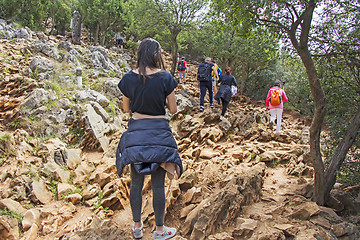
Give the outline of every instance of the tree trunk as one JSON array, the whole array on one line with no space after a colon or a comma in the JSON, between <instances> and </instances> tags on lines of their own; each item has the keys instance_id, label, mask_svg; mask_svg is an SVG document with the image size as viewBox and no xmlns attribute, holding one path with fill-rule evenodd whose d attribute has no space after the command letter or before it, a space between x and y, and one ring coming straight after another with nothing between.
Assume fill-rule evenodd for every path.
<instances>
[{"instance_id":1,"label":"tree trunk","mask_svg":"<svg viewBox=\"0 0 360 240\"><path fill-rule=\"evenodd\" d=\"M171 31L171 44L172 60L171 71L170 71L173 76L175 75L176 66L177 62L177 54L178 50L177 37L180 31L175 29Z\"/></svg>"},{"instance_id":2,"label":"tree trunk","mask_svg":"<svg viewBox=\"0 0 360 240\"><path fill-rule=\"evenodd\" d=\"M245 74L246 72L245 65L243 62L242 67L242 76L240 90L240 94L243 95L244 86L245 80Z\"/></svg>"},{"instance_id":3,"label":"tree trunk","mask_svg":"<svg viewBox=\"0 0 360 240\"><path fill-rule=\"evenodd\" d=\"M104 30L104 31L101 43L102 46L105 46L105 42L106 38L107 30Z\"/></svg>"},{"instance_id":4,"label":"tree trunk","mask_svg":"<svg viewBox=\"0 0 360 240\"><path fill-rule=\"evenodd\" d=\"M320 148L320 140L321 126L324 120L325 114L325 95L321 86L312 57L308 48L309 34L310 31L313 13L316 6L315 0L310 0L307 4L306 9L292 25L289 31L289 37L294 47L297 51L305 67L312 95L314 99L315 110L310 129L310 153L315 173L314 180L314 200L320 205L324 205L325 201L325 184L324 165L322 159ZM299 28L301 31L299 41L297 38L297 32Z\"/></svg>"},{"instance_id":5,"label":"tree trunk","mask_svg":"<svg viewBox=\"0 0 360 240\"><path fill-rule=\"evenodd\" d=\"M98 21L96 24L96 30L94 36L95 34L94 38L94 42L96 46L98 42L99 31L100 25Z\"/></svg>"},{"instance_id":6,"label":"tree trunk","mask_svg":"<svg viewBox=\"0 0 360 240\"><path fill-rule=\"evenodd\" d=\"M330 160L330 164L325 174L325 202L328 198L331 190L336 180L337 171L338 171L346 156L348 151L352 145L356 138L358 131L360 127L360 105L358 105L358 109L356 114L352 120L350 124L344 137L339 144Z\"/></svg>"},{"instance_id":7,"label":"tree trunk","mask_svg":"<svg viewBox=\"0 0 360 240\"><path fill-rule=\"evenodd\" d=\"M324 120L326 109L325 95L322 88L318 77L316 71L312 58L308 49L303 49L298 51L301 58L306 69L307 74L310 87L314 100L315 108L314 115L311 123L310 130L310 153L315 173L314 180L314 201L320 205L324 205L325 201L325 188L324 165L322 159L320 148L320 142L321 126Z\"/></svg>"}]
</instances>

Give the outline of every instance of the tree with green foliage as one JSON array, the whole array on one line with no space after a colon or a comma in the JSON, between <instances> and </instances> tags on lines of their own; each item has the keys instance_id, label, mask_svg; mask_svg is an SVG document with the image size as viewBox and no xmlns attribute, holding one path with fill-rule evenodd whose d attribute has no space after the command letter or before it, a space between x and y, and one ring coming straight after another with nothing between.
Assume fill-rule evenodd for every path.
<instances>
[{"instance_id":1,"label":"tree with green foliage","mask_svg":"<svg viewBox=\"0 0 360 240\"><path fill-rule=\"evenodd\" d=\"M52 23L51 27L50 34L60 34L65 35L65 30L69 30L71 17L72 5L71 0L55 0L51 1L47 1L47 4L45 5L46 13L46 21L50 19L51 19ZM47 25L46 22L45 25Z\"/></svg>"},{"instance_id":2,"label":"tree with green foliage","mask_svg":"<svg viewBox=\"0 0 360 240\"><path fill-rule=\"evenodd\" d=\"M5 18L5 19L21 23L21 25L26 26L32 29L39 30L44 30L45 7L48 2L47 0L0 0L0 18Z\"/></svg>"},{"instance_id":3,"label":"tree with green foliage","mask_svg":"<svg viewBox=\"0 0 360 240\"><path fill-rule=\"evenodd\" d=\"M115 32L120 31L124 28L124 20L125 14L123 0L79 0L77 7L78 7L82 17L84 25L87 29L91 31L94 39L94 42L103 45L105 45L107 39L109 41L113 39Z\"/></svg>"},{"instance_id":4,"label":"tree with green foliage","mask_svg":"<svg viewBox=\"0 0 360 240\"><path fill-rule=\"evenodd\" d=\"M330 187L335 183L337 173L347 157L348 166L353 169L342 169L348 172L352 170L352 175L359 174L359 170L353 171L356 165L356 155L359 144L356 139L360 126L360 58L359 45L360 39L359 35L360 29L359 25L360 9L359 3L355 1L336 1L327 3L323 8L321 14L321 27L316 27L316 33L314 39L317 43L317 55L315 55L319 60L319 71L322 76L325 90L329 107L328 112L328 122L331 124L333 141L332 142L333 150L331 155L328 160L328 166L325 173L325 182L326 192L330 192ZM359 180L359 176L355 177L354 178ZM350 149L351 154L347 154Z\"/></svg>"},{"instance_id":5,"label":"tree with green foliage","mask_svg":"<svg viewBox=\"0 0 360 240\"><path fill-rule=\"evenodd\" d=\"M174 75L176 67L177 59L178 46L177 39L179 33L184 29L190 27L200 11L203 7L206 1L202 0L153 0L155 10L158 15L159 19L159 24L163 25L170 31L171 39L172 65L171 69L171 73Z\"/></svg>"},{"instance_id":6,"label":"tree with green foliage","mask_svg":"<svg viewBox=\"0 0 360 240\"><path fill-rule=\"evenodd\" d=\"M139 27L142 37L153 37L161 41L159 38L169 35L168 39L171 44L172 61L173 60L170 72L174 75L177 61L178 44L177 39L180 32L187 28L191 27L196 19L200 18L199 14L208 1L204 0L149 0L143 1L133 0L135 21L136 27Z\"/></svg>"},{"instance_id":7,"label":"tree with green foliage","mask_svg":"<svg viewBox=\"0 0 360 240\"><path fill-rule=\"evenodd\" d=\"M302 61L307 73L308 80L315 106L313 118L310 129L310 153L315 173L314 199L319 205L324 205L330 196L330 191L334 183L335 172L338 170L338 164L347 152L353 141L356 135L350 134L349 130L357 133L359 126L359 120L355 117L339 146L339 153L335 152L331 161L336 162L333 168L330 163L328 171L326 173L320 149L320 137L321 129L325 116L325 95L317 72L309 45L310 32L315 8L321 3L325 4L336 4L336 2L325 2L313 0L301 1L278 1L234 0L227 1L221 0L214 0L216 10L230 19L235 26L242 30L250 29L252 25L263 25L272 29L290 42Z\"/></svg>"}]
</instances>

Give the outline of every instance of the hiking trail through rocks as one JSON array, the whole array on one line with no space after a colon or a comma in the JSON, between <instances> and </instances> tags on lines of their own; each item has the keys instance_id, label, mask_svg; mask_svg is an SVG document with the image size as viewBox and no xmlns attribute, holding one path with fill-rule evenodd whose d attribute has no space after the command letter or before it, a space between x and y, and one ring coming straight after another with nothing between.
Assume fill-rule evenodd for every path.
<instances>
[{"instance_id":1,"label":"hiking trail through rocks","mask_svg":"<svg viewBox=\"0 0 360 240\"><path fill-rule=\"evenodd\" d=\"M107 49L101 46L73 45L63 36L47 36L43 33L26 30L30 33L28 39L0 39L0 74L1 78L0 105L0 150L3 156L0 160L0 209L14 214L0 214L0 239L85 239L132 239L132 215L129 202L130 177L128 166L120 178L117 174L115 164L115 153L120 137L125 130L130 116L121 111L121 94L117 86L122 75L131 69L134 59L129 51L122 53L116 48ZM177 228L177 235L172 239L211 240L251 239L262 240L297 239L359 239L358 223L360 217L354 216L351 222L340 216L341 212L358 205L358 191L345 191L339 186L333 191L347 201L336 202L333 208L322 207L311 201L312 194L313 174L309 153L309 128L310 120L293 111L284 110L282 129L282 134L275 134L273 129L269 129L269 113L265 108L265 101L254 101L238 94L232 97L224 120L220 120L221 106L215 102L214 109L210 108L207 94L204 113L199 111L200 92L195 77L197 66L188 61L187 82L178 85L175 92L179 112L173 115L167 114L184 166L183 176L165 182L166 202L165 225ZM142 219L144 223L144 239L153 239L154 222L150 177L146 176L144 184ZM75 70L79 63L83 66L84 86L77 88ZM164 51L165 67L170 70L171 56Z\"/></svg>"}]
</instances>

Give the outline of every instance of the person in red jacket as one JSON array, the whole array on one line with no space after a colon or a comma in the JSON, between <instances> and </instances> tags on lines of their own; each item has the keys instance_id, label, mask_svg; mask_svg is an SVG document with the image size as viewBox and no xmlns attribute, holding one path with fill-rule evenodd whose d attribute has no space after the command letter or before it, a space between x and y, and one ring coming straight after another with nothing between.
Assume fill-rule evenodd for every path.
<instances>
[{"instance_id":1,"label":"person in red jacket","mask_svg":"<svg viewBox=\"0 0 360 240\"><path fill-rule=\"evenodd\" d=\"M181 57L183 58L178 62L178 66L177 69L179 73L179 83L185 83L186 75L186 68L187 70L186 64L185 57Z\"/></svg>"},{"instance_id":2,"label":"person in red jacket","mask_svg":"<svg viewBox=\"0 0 360 240\"><path fill-rule=\"evenodd\" d=\"M266 100L266 108L271 110L270 111L270 123L269 125L271 129L275 121L275 117L277 120L276 129L276 133L280 134L281 133L280 129L281 127L283 108L283 104L284 102L288 102L288 99L285 92L281 87L282 83L280 80L276 80L273 87L270 88L267 95ZM279 90L280 102L280 104L275 104L277 105L271 103L271 99L272 93L277 90Z\"/></svg>"}]
</instances>

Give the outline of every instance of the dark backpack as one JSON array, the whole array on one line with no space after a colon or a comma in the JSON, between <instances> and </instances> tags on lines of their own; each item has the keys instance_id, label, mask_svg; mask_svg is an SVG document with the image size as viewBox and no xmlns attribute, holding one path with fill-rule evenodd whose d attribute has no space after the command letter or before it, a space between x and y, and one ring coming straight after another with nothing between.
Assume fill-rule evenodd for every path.
<instances>
[{"instance_id":1,"label":"dark backpack","mask_svg":"<svg viewBox=\"0 0 360 240\"><path fill-rule=\"evenodd\" d=\"M211 72L212 72L211 68L212 68L211 64L205 63L201 63L198 68L198 72L197 79L199 81L211 81Z\"/></svg>"},{"instance_id":2,"label":"dark backpack","mask_svg":"<svg viewBox=\"0 0 360 240\"><path fill-rule=\"evenodd\" d=\"M177 69L178 71L182 71L186 69L187 68L183 65L185 65L183 61L180 61L178 64Z\"/></svg>"}]
</instances>

